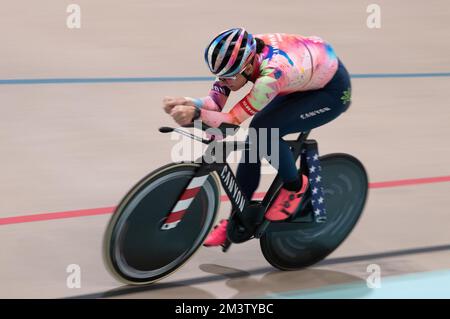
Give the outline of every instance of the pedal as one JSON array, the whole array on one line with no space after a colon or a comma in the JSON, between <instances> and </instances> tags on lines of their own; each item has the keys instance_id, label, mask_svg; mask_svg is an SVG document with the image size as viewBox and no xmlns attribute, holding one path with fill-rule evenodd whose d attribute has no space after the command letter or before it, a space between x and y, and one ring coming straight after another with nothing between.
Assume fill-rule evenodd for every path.
<instances>
[{"instance_id":1,"label":"pedal","mask_svg":"<svg viewBox=\"0 0 450 319\"><path fill-rule=\"evenodd\" d=\"M222 250L225 254L227 252L230 247L232 243L232 242L227 239L225 243L222 246Z\"/></svg>"}]
</instances>

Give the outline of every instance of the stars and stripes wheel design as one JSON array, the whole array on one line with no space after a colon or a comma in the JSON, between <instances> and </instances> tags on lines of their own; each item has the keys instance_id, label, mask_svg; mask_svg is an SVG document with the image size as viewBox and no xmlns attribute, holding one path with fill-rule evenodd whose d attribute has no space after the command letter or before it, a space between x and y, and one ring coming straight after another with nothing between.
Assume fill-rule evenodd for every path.
<instances>
[{"instance_id":1,"label":"stars and stripes wheel design","mask_svg":"<svg viewBox=\"0 0 450 319\"><path fill-rule=\"evenodd\" d=\"M302 152L302 156L306 156L306 162L308 167L309 175L309 179L311 195L311 203L313 207L314 218L316 222L321 223L326 222L327 216L325 205L324 192L322 181L322 177L321 173L322 169L320 163L317 146L318 145L314 143L310 143Z\"/></svg>"}]
</instances>

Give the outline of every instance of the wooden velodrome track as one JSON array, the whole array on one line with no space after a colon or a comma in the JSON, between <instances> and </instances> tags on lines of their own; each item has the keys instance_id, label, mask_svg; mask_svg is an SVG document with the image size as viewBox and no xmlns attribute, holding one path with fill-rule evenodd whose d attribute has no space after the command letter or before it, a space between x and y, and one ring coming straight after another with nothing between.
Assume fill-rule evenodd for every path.
<instances>
[{"instance_id":1,"label":"wooden velodrome track","mask_svg":"<svg viewBox=\"0 0 450 319\"><path fill-rule=\"evenodd\" d=\"M0 22L1 48L0 53L0 294L1 298L113 297L124 298L224 298L274 296L284 293L319 288L340 295L336 285L359 283L365 288L357 290L349 297L370 297L372 292L365 284L368 264L379 264L383 280L404 275L443 271L450 269L450 198L450 105L450 44L448 40L450 3L443 1L376 1L381 7L381 29L368 29L366 7L374 1L358 0L332 1L229 1L223 4L200 1L77 0L81 10L81 29L66 28L66 7L75 1L42 0L37 2L7 0L3 3ZM203 48L218 31L234 26L243 26L253 33L281 32L320 36L331 42L353 76L353 103L350 110L330 124L313 131L312 136L320 141L320 153L345 152L355 155L365 164L373 184L363 217L345 243L323 262L311 268L295 272L280 272L270 267L261 255L257 241L233 246L226 255L218 249L201 249L189 263L170 277L155 285L138 288L122 286L107 273L102 263L101 240L112 209L129 188L144 175L171 160L170 152L176 141L156 131L159 126L175 125L161 109L163 95L202 96L209 90L210 82L200 77L210 77L203 61ZM77 263L81 268L81 289L68 289L66 267ZM264 191L273 175L265 174L259 191ZM450 297L450 285L443 285L441 297ZM229 203L222 201L221 216L229 212ZM243 94L237 94L230 99L231 106ZM181 81L180 77L195 77L190 81Z\"/></svg>"}]
</instances>

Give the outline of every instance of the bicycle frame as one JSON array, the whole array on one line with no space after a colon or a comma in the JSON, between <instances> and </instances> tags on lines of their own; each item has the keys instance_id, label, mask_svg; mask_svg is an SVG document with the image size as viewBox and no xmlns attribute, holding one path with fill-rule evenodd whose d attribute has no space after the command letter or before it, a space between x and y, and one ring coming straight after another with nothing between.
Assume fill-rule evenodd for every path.
<instances>
[{"instance_id":1,"label":"bicycle frame","mask_svg":"<svg viewBox=\"0 0 450 319\"><path fill-rule=\"evenodd\" d=\"M201 187L211 172L215 171L219 176L222 186L231 202L234 211L238 214L242 214L248 206L251 200L244 195L238 182L232 170L226 160L229 155L232 151L244 150L250 147L248 143L232 141L218 142L214 140L204 140L192 134L181 131L183 135L187 136L209 145L203 156L195 161L200 163L201 165L172 209L161 228L161 230L168 230L176 227L183 217ZM297 140L286 141L291 148L295 162L301 154L303 145L309 135L310 131L300 133ZM267 207L274 195L282 184L282 181L278 173L261 202L262 206ZM216 156L218 149L225 150L220 153L224 156L219 159ZM301 168L303 172L306 168L302 161ZM231 143L232 147L228 147Z\"/></svg>"},{"instance_id":2,"label":"bicycle frame","mask_svg":"<svg viewBox=\"0 0 450 319\"><path fill-rule=\"evenodd\" d=\"M207 145L207 151L196 161L170 163L155 170L142 179L124 196L109 223L104 236L103 245L104 259L108 270L118 279L128 284L146 284L166 277L188 261L205 241L218 213L220 189L218 178L234 207L226 228L226 239L221 244L223 253L227 251L233 243L242 243L252 239L260 239L260 245L263 256L273 266L282 270L294 270L310 266L323 259L336 249L350 233L358 221L367 199L368 185L367 173L361 162L350 154L336 153L319 157L317 141L307 138L310 132L302 132L295 141L286 141L296 161L300 158L301 167L296 174L308 176L308 183L301 203L290 216L279 222L271 219L266 211L282 186L280 175L276 175L263 199L255 201L245 197L234 175L226 160L232 150L251 149L253 145L240 142L219 142L213 139L209 140L181 131L183 135L188 136ZM326 220L326 209L331 210L327 225L314 224ZM172 132L180 129L162 127L159 132ZM181 227L171 232L177 225Z\"/></svg>"}]
</instances>

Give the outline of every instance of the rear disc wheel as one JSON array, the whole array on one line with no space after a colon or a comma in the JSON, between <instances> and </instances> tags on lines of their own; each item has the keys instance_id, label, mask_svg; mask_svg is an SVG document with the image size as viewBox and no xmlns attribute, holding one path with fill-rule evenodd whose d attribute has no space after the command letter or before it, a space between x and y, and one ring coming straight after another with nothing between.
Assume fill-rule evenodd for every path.
<instances>
[{"instance_id":1,"label":"rear disc wheel","mask_svg":"<svg viewBox=\"0 0 450 319\"><path fill-rule=\"evenodd\" d=\"M322 170L321 174L325 197L324 200L327 213L327 221L323 223L303 223L292 221L271 224L259 241L263 255L272 266L282 270L293 270L313 265L326 257L338 247L352 231L358 220L364 208L368 192L368 179L365 169L359 160L349 154L331 154L320 157ZM307 198L311 194L305 194Z\"/></svg>"}]
</instances>

